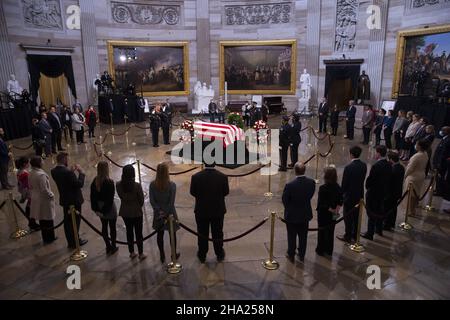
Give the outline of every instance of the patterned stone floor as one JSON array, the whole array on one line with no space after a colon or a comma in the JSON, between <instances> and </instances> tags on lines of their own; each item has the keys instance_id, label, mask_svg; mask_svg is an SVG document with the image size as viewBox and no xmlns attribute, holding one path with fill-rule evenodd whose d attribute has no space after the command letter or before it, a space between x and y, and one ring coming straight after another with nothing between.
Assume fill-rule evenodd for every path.
<instances>
[{"instance_id":1,"label":"patterned stone floor","mask_svg":"<svg viewBox=\"0 0 450 320\"><path fill-rule=\"evenodd\" d=\"M385 232L384 237L376 237L374 242L363 241L366 251L360 254L353 252L341 242L336 240L333 258L318 257L314 252L317 236L316 232L309 232L306 262L290 264L284 257L286 249L286 232L283 224L277 220L275 228L274 254L281 267L275 271L266 271L260 263L268 257L270 223L266 224L242 239L225 244L226 258L223 263L216 263L211 244L206 264L202 265L196 259L196 238L182 229L178 233L183 271L177 275L168 275L160 261L155 237L143 243L148 258L141 262L129 259L126 246L121 246L117 255L106 257L103 239L82 222L80 234L90 242L82 248L90 253L86 260L75 263L81 267L81 290L68 290L66 286L66 269L72 263L69 258L72 251L67 249L62 228L57 229L58 242L43 247L39 233L33 233L19 240L8 239L13 229L13 216L5 206L0 215L0 299L446 299L450 298L450 215L420 211L409 220L415 228L407 233L398 229L391 233ZM266 199L263 195L267 188L267 177L256 173L242 178L230 178L231 193L226 200L228 211L225 218L224 232L226 238L240 234L260 222L272 210L282 213L281 193L286 182L293 178L293 170L272 176L273 199ZM128 135L108 139L104 145L104 152L111 152L111 158L122 165L136 159L153 166L170 157L164 153L175 144L152 149L150 131L133 128ZM179 219L185 224L194 228L193 199L188 193L191 173L173 176L178 188L176 203ZM86 170L88 178L83 189L84 197L89 199L89 186L95 173L96 156L91 143L80 146L72 145L68 146L72 162L78 163ZM328 164L336 165L340 179L345 164L349 161L348 154L349 143L338 136L333 153L325 160L320 160L319 169ZM378 265L381 269L381 289L369 290L366 285L368 275L366 271L369 265ZM314 153L316 141L309 131L305 131L300 149L300 159L306 159ZM144 235L151 233L152 213L147 198L145 204ZM89 200L85 201L82 214L99 228L100 221L90 210ZM155 174L143 167L141 174L145 191ZM218 168L225 173L244 173L253 170L256 165L246 165L234 170ZM373 163L373 148L364 145L363 160ZM118 218L118 239L125 240L124 222ZM121 170L113 165L112 176L116 181L120 178ZM315 171L315 160L309 164L307 174L313 178ZM20 147L29 144L29 138L12 142ZM327 152L328 142L317 142L321 152ZM188 164L172 166L171 170L178 171L189 168ZM405 217L403 203L398 216L398 223ZM341 222L336 228L336 234L342 234L344 226ZM58 206L56 222L61 221L62 210ZM49 158L45 163L46 171L54 165ZM19 214L19 225L26 227L25 219ZM98 136L109 127L103 124L97 132ZM272 127L278 126L280 118L272 118ZM357 130L355 142L361 141L361 131ZM434 198L434 206L441 207L440 198ZM166 256L169 256L169 242L166 234ZM0 202L7 197L6 192L0 191ZM123 131L124 125L116 126L115 133ZM32 152L15 150L16 156ZM344 127L340 127L338 135L343 136ZM365 215L362 229L367 228ZM302 120L305 127L311 120ZM315 217L310 226L317 225ZM56 186L52 183L52 188L56 193ZM15 184L15 179L11 174L10 178ZM315 118L311 123L317 126Z\"/></svg>"}]
</instances>

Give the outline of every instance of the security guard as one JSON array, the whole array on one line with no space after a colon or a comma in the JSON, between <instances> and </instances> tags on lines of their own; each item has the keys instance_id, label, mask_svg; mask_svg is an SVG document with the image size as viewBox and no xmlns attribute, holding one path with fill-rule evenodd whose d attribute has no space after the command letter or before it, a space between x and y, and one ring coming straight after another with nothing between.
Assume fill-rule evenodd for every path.
<instances>
[{"instance_id":1,"label":"security guard","mask_svg":"<svg viewBox=\"0 0 450 320\"><path fill-rule=\"evenodd\" d=\"M294 114L292 117L292 124L290 127L290 132L289 136L290 144L290 152L291 162L288 167L294 167L295 163L297 163L298 159L298 149L299 145L301 142L301 138L300 134L302 127L299 114Z\"/></svg>"},{"instance_id":2,"label":"security guard","mask_svg":"<svg viewBox=\"0 0 450 320\"><path fill-rule=\"evenodd\" d=\"M162 109L161 118L161 128L162 126L164 144L169 146L170 142L170 139L169 134L171 123L172 116L172 112L170 104L168 102L163 105Z\"/></svg>"},{"instance_id":3,"label":"security guard","mask_svg":"<svg viewBox=\"0 0 450 320\"><path fill-rule=\"evenodd\" d=\"M150 126L152 133L153 148L154 147L159 147L158 141L159 135L159 129L161 126L161 117L162 113L161 110L161 106L160 104L156 104L153 110L151 111L150 116Z\"/></svg>"},{"instance_id":4,"label":"security guard","mask_svg":"<svg viewBox=\"0 0 450 320\"><path fill-rule=\"evenodd\" d=\"M280 161L280 166L278 170L279 171L286 171L287 169L287 160L289 144L290 144L289 138L290 128L289 121L289 117L287 116L283 116L282 121L282 123L279 132L279 139Z\"/></svg>"}]
</instances>

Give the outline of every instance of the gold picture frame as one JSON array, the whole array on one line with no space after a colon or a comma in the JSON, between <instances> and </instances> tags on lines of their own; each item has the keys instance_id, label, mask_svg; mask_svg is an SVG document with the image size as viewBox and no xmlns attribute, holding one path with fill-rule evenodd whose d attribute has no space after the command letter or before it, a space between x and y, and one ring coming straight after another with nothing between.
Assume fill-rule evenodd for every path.
<instances>
[{"instance_id":1,"label":"gold picture frame","mask_svg":"<svg viewBox=\"0 0 450 320\"><path fill-rule=\"evenodd\" d=\"M228 94L240 94L244 95L249 94L272 94L295 95L296 91L296 80L297 58L297 41L293 39L289 39L287 40L267 40L245 41L220 41L219 44L219 72L220 94L223 95L225 91L225 51L226 47L251 46L274 46L289 45L291 50L290 71L291 69L289 89L271 89L267 90L263 89L257 89L235 90L228 88Z\"/></svg>"},{"instance_id":2,"label":"gold picture frame","mask_svg":"<svg viewBox=\"0 0 450 320\"><path fill-rule=\"evenodd\" d=\"M177 96L188 95L190 94L189 83L189 51L188 45L190 44L186 41L169 42L139 41L124 41L108 40L107 43L108 58L109 72L115 81L115 76L114 51L114 47L178 47L183 49L183 82L184 86L183 90L179 90L175 91L171 90L165 91L143 91L143 96ZM139 84L135 84L136 92L140 93L140 88Z\"/></svg>"},{"instance_id":3,"label":"gold picture frame","mask_svg":"<svg viewBox=\"0 0 450 320\"><path fill-rule=\"evenodd\" d=\"M395 64L394 71L393 83L392 88L392 98L398 98L400 94L401 86L402 83L405 53L407 38L412 37L424 35L428 35L444 33L450 32L450 25L443 25L439 26L417 29L399 31L397 37L397 44Z\"/></svg>"}]
</instances>

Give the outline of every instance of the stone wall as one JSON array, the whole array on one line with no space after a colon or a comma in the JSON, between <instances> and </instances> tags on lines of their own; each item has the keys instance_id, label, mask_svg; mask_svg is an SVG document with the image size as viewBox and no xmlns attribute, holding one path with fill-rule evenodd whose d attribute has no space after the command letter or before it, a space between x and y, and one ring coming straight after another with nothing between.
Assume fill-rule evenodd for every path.
<instances>
[{"instance_id":1,"label":"stone wall","mask_svg":"<svg viewBox=\"0 0 450 320\"><path fill-rule=\"evenodd\" d=\"M82 31L67 29L66 22L68 16L67 9L70 5L79 4L77 0L53 0L48 2L56 5L50 18L34 20L30 18L29 0L3 0L1 8L7 28L1 32L2 39L8 39L7 44L3 40L1 51L3 61L13 61L12 68L0 68L2 85L11 70L15 72L18 80L24 88L28 87L26 55L20 44L46 45L49 38L51 46L73 47L72 60L79 100L83 103L92 102L92 77L108 67L106 40L168 41L189 41L189 70L191 95L174 97L171 101L183 101L192 103L192 90L197 80L211 82L218 96L219 88L219 42L226 40L264 40L295 39L297 43L297 94L282 96L289 110L296 109L300 84L298 80L303 69L307 68L312 77L312 98L315 105L324 92L325 74L324 59L338 59L345 54L346 58L364 59L361 69L367 71L372 81L372 102L377 105L384 99L390 99L395 59L397 31L450 23L447 11L449 1L437 1L435 5L407 0L296 0L151 0L98 0L94 1L80 0ZM247 19L232 14L241 7L264 4L269 6L282 3L291 7L289 17ZM164 17L147 16L145 20L134 13L133 8L141 4L159 7L179 7L179 15L169 9ZM374 4L381 5L383 18L381 32L367 29L366 22L369 15L366 11L369 6ZM247 99L247 96L230 96L229 99ZM150 100L162 99L166 97L155 97ZM341 32L347 36L340 37Z\"/></svg>"}]
</instances>

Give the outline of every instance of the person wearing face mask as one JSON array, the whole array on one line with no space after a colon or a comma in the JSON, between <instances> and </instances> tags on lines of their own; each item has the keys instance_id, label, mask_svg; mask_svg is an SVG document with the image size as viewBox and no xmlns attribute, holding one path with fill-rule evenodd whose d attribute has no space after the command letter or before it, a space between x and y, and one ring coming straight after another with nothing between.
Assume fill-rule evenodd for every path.
<instances>
[{"instance_id":1,"label":"person wearing face mask","mask_svg":"<svg viewBox=\"0 0 450 320\"><path fill-rule=\"evenodd\" d=\"M10 190L14 187L13 186L9 184L7 175L11 153L9 152L7 144L4 141L4 132L3 128L0 128L0 182L2 186L3 189Z\"/></svg>"},{"instance_id":2,"label":"person wearing face mask","mask_svg":"<svg viewBox=\"0 0 450 320\"><path fill-rule=\"evenodd\" d=\"M449 139L450 131L450 126L443 126L440 131L439 134L442 138L435 150L434 155L432 160L432 164L433 168L437 170L438 174L436 185L436 195L440 197L443 193L445 185L445 179L446 173L449 169L447 164L448 164L447 158L450 158L450 137Z\"/></svg>"},{"instance_id":3,"label":"person wearing face mask","mask_svg":"<svg viewBox=\"0 0 450 320\"><path fill-rule=\"evenodd\" d=\"M373 240L374 233L376 231L378 235L382 236L383 224L384 219L383 216L387 213L390 191L390 181L392 173L392 167L386 158L387 150L386 146L380 145L376 147L375 157L376 161L373 165L368 176L365 184L366 186L366 203L368 219L367 232L361 236L369 240Z\"/></svg>"},{"instance_id":4,"label":"person wearing face mask","mask_svg":"<svg viewBox=\"0 0 450 320\"><path fill-rule=\"evenodd\" d=\"M429 144L429 148L427 149L428 161L426 169L426 174L428 177L428 174L431 168L432 150L432 145L435 138L435 130L433 125L427 125L425 128L425 135L423 139L424 140Z\"/></svg>"},{"instance_id":5,"label":"person wearing face mask","mask_svg":"<svg viewBox=\"0 0 450 320\"><path fill-rule=\"evenodd\" d=\"M410 214L413 215L415 214L415 209L418 204L418 200L417 196L420 196L422 193L422 186L424 185L426 168L428 161L428 156L425 151L429 148L428 142L424 140L419 140L415 146L416 152L411 158L406 168L405 175L404 190L407 190L410 183L412 183L412 187L413 189L411 197Z\"/></svg>"}]
</instances>

